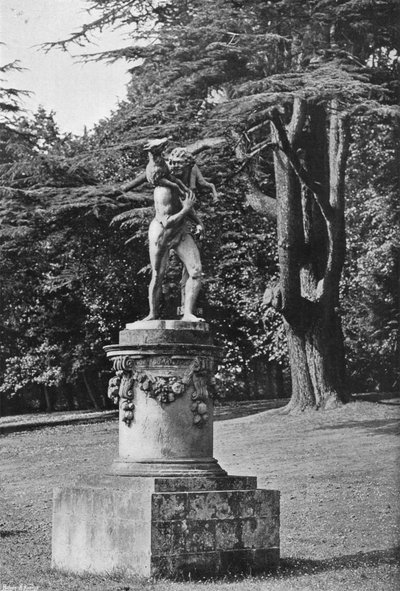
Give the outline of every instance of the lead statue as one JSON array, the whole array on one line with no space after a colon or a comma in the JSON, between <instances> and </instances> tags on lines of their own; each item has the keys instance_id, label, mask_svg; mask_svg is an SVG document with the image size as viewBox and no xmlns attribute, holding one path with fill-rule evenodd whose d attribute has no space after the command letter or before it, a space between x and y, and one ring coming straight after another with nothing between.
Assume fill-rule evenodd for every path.
<instances>
[{"instance_id":1,"label":"lead statue","mask_svg":"<svg viewBox=\"0 0 400 591\"><path fill-rule=\"evenodd\" d=\"M168 142L168 137L147 142L145 149L148 153L149 159L145 175L141 175L133 181L123 186L123 190L128 190L147 180L154 188L154 196L155 216L149 227L149 250L152 275L149 287L149 313L144 320L158 319L162 288L162 283L167 269L170 249L172 248L184 265L182 280L184 293L183 312L182 320L194 322L203 321L194 314L196 302L201 286L202 268L198 246L190 232L189 221L194 222L196 226L196 233L200 235L204 232L204 227L194 211L195 197L192 189L185 185L183 181L172 174L170 168L162 155Z\"/></svg>"}]
</instances>

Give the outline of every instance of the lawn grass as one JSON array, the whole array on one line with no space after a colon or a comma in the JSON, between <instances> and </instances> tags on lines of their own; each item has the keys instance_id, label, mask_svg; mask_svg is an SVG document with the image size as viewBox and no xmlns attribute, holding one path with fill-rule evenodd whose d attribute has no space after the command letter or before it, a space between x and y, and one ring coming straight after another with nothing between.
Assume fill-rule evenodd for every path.
<instances>
[{"instance_id":1,"label":"lawn grass","mask_svg":"<svg viewBox=\"0 0 400 591\"><path fill-rule=\"evenodd\" d=\"M204 589L239 591L341 590L346 591L398 591L400 587L398 552L400 536L399 463L399 399L387 398L378 402L357 401L341 409L298 416L283 415L276 411L268 411L215 423L215 457L230 474L258 475L260 487L280 489L282 495L281 546L282 564L277 575L190 582L166 581L145 581L116 574L106 577L67 575L50 570L52 488L73 483L82 474L93 475L103 471L117 455L117 424L114 420L104 423L51 426L33 431L11 433L2 437L0 452L1 505L0 522L0 587L31 585L39 590L72 591L120 591L137 590L172 591Z\"/></svg>"}]
</instances>

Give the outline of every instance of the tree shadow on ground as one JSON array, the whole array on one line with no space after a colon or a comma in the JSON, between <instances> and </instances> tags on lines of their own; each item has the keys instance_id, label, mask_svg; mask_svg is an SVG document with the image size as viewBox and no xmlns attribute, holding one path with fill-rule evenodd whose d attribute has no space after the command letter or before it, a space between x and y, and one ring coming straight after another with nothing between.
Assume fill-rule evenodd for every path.
<instances>
[{"instance_id":1,"label":"tree shadow on ground","mask_svg":"<svg viewBox=\"0 0 400 591\"><path fill-rule=\"evenodd\" d=\"M341 424L320 426L322 427L316 427L316 430L337 430L351 428L362 428L369 429L371 434L377 434L400 435L400 422L396 419L374 419L376 420L351 421Z\"/></svg>"},{"instance_id":2,"label":"tree shadow on ground","mask_svg":"<svg viewBox=\"0 0 400 591\"><path fill-rule=\"evenodd\" d=\"M288 557L281 560L279 568L276 574L278 576L287 577L300 576L304 574L317 574L332 570L353 569L369 566L377 566L385 564L400 564L400 545L386 550L378 550L367 552L360 552L353 554L329 558L320 560L295 558Z\"/></svg>"},{"instance_id":3,"label":"tree shadow on ground","mask_svg":"<svg viewBox=\"0 0 400 591\"><path fill-rule=\"evenodd\" d=\"M334 557L319 560L315 559L289 557L281 558L278 569L260 571L242 570L234 568L231 572L222 576L213 577L209 579L203 575L192 573L188 576L182 573L175 579L176 581L198 580L217 583L222 580L226 583L236 583L247 580L250 577L255 580L260 579L264 580L270 578L276 580L292 579L297 577L314 575L326 573L332 571L343 571L347 569L355 570L359 568L372 567L376 567L384 565L400 565L400 546L381 550L377 550Z\"/></svg>"},{"instance_id":4,"label":"tree shadow on ground","mask_svg":"<svg viewBox=\"0 0 400 591\"><path fill-rule=\"evenodd\" d=\"M0 539L5 538L26 534L28 532L25 530L3 530L1 531L0 532Z\"/></svg>"},{"instance_id":5,"label":"tree shadow on ground","mask_svg":"<svg viewBox=\"0 0 400 591\"><path fill-rule=\"evenodd\" d=\"M400 406L400 392L371 392L369 393L365 393L355 394L351 397L353 401L363 401L393 406Z\"/></svg>"},{"instance_id":6,"label":"tree shadow on ground","mask_svg":"<svg viewBox=\"0 0 400 591\"><path fill-rule=\"evenodd\" d=\"M216 404L214 411L214 421L223 421L235 418L240 418L255 414L269 410L279 408L286 405L290 399L271 399L269 400L245 401L224 403L220 406Z\"/></svg>"}]
</instances>

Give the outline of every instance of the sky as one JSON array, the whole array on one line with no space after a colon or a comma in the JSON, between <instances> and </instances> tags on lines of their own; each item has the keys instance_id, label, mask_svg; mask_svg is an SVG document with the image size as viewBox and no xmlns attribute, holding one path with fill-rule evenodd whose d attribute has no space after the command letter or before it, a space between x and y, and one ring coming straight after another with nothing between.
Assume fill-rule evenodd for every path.
<instances>
[{"instance_id":1,"label":"sky","mask_svg":"<svg viewBox=\"0 0 400 591\"><path fill-rule=\"evenodd\" d=\"M108 32L96 38L96 43L83 48L71 46L71 54L56 50L45 53L35 46L48 41L52 41L65 38L70 33L79 29L82 24L89 21L91 17L84 11L88 3L83 0L0 0L0 39L5 45L0 47L0 63L3 65L17 59L26 70L19 73L9 73L5 86L11 86L33 92L32 97L24 99L24 107L30 112L34 112L40 104L47 110L53 110L56 114L55 118L62 132L82 133L85 125L89 130L97 122L108 115L126 95L125 86L129 79L128 64L123 60L109 65L103 62L84 64L77 63L77 54L86 52L90 53L102 50L126 46L126 40L122 32Z\"/></svg>"}]
</instances>

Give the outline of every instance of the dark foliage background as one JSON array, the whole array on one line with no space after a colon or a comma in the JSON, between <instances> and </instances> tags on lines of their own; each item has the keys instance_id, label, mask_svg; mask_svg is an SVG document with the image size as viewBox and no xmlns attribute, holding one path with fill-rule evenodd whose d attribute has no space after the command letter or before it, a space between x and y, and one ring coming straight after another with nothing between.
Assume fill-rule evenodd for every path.
<instances>
[{"instance_id":1,"label":"dark foliage background","mask_svg":"<svg viewBox=\"0 0 400 591\"><path fill-rule=\"evenodd\" d=\"M201 305L226 353L218 374L220 395L229 398L276 397L290 394L284 332L279 314L263 306L263 291L278 280L275 224L267 210L273 206L275 192L270 141L259 123L273 104L285 112L298 94L321 102L337 98L352 114L352 142L347 171L347 260L341 290L341 309L347 354L349 387L355 391L398 388L399 334L399 118L394 106L398 101L398 6L391 0L365 1L251 1L217 0L162 2L117 0L97 1L87 4L97 9L97 18L70 39L60 42L63 47L84 42L91 29L129 24L132 32L126 48L88 58L109 60L126 59L132 72L126 100L91 132L80 137L59 133L53 114L41 109L30 119L20 108L16 90L0 88L2 120L0 125L1 229L0 246L1 302L0 389L3 411L109 406L105 397L108 368L101 347L116 340L119 328L145 315L149 274L146 232L151 213L151 187L122 192L120 186L143 170L146 158L141 147L148 137L170 136L172 147L207 140L196 158L206 177L216 184L221 199L216 206L207 192L199 192L197 208L207 228L201 249L205 276ZM166 312L176 308L180 269L173 255L163 297ZM2 67L3 76L17 64Z\"/></svg>"}]
</instances>

